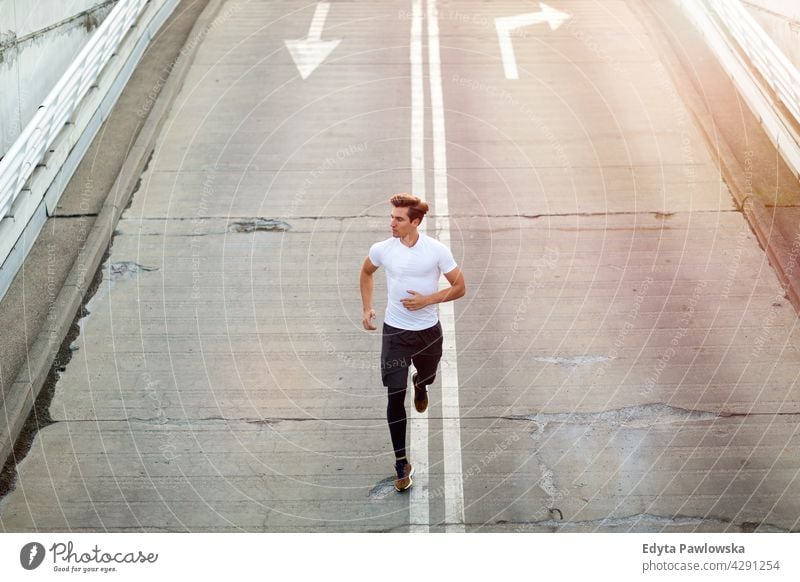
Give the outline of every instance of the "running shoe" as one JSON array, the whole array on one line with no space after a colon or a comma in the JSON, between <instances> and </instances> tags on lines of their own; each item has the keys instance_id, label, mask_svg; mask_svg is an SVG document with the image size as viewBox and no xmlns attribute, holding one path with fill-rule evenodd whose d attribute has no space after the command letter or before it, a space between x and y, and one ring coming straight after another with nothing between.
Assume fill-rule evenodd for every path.
<instances>
[{"instance_id":1,"label":"running shoe","mask_svg":"<svg viewBox=\"0 0 800 582\"><path fill-rule=\"evenodd\" d=\"M414 470L411 464L407 462L405 463L396 462L395 466L397 475L397 478L395 482L395 487L398 492L404 491L410 488L413 484L412 477Z\"/></svg>"},{"instance_id":2,"label":"running shoe","mask_svg":"<svg viewBox=\"0 0 800 582\"><path fill-rule=\"evenodd\" d=\"M412 376L412 382L414 386L414 404L417 412L424 413L428 406L428 396L426 386L417 386L417 373L415 372Z\"/></svg>"}]
</instances>

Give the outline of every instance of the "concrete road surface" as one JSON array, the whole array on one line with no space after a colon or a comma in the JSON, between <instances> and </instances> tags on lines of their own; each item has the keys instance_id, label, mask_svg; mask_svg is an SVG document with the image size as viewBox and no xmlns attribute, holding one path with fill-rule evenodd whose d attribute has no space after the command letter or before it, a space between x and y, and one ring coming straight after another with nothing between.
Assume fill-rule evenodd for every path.
<instances>
[{"instance_id":1,"label":"concrete road surface","mask_svg":"<svg viewBox=\"0 0 800 582\"><path fill-rule=\"evenodd\" d=\"M5 531L797 531L800 518L797 316L734 201L637 14L626 1L554 0L548 9L530 1L424 0L313 3L230 0L209 28L129 209L123 214L103 276L51 405L54 423L41 431L19 471L16 488L0 502L0 523ZM358 271L370 245L389 236L387 198L398 191L413 191L433 204L426 232L449 241L468 284L468 296L441 309L449 343L427 415L419 416L409 405L411 457L419 472L410 493L397 495L378 363L381 336L362 330ZM386 285L379 271L375 306L382 315Z\"/></svg>"}]
</instances>

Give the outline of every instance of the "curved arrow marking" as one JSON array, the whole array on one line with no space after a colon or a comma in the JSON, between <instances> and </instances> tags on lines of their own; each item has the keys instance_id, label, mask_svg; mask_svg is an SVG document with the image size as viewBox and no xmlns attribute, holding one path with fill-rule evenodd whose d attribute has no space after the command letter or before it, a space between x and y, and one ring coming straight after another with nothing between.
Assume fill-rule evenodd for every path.
<instances>
[{"instance_id":1,"label":"curved arrow marking","mask_svg":"<svg viewBox=\"0 0 800 582\"><path fill-rule=\"evenodd\" d=\"M322 41L321 36L330 6L329 2L321 2L317 5L307 38L284 41L294 61L303 80L307 79L313 72L330 54L342 40Z\"/></svg>"},{"instance_id":2,"label":"curved arrow marking","mask_svg":"<svg viewBox=\"0 0 800 582\"><path fill-rule=\"evenodd\" d=\"M554 9L543 3L539 3L541 12L535 13L529 13L508 17L495 17L495 21L504 67L506 79L518 79L519 77L511 36L511 32L517 29L541 23L548 23L553 31L559 28L571 15Z\"/></svg>"}]
</instances>

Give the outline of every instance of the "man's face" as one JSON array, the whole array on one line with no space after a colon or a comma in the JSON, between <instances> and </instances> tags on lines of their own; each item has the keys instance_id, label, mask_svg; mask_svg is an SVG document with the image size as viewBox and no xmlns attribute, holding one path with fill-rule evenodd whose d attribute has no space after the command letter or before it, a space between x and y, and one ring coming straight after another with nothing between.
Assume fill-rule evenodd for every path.
<instances>
[{"instance_id":1,"label":"man's face","mask_svg":"<svg viewBox=\"0 0 800 582\"><path fill-rule=\"evenodd\" d=\"M397 238L406 236L414 233L419 223L415 220L413 224L409 221L408 214L408 208L404 207L393 207L391 214L391 228L393 237Z\"/></svg>"}]
</instances>

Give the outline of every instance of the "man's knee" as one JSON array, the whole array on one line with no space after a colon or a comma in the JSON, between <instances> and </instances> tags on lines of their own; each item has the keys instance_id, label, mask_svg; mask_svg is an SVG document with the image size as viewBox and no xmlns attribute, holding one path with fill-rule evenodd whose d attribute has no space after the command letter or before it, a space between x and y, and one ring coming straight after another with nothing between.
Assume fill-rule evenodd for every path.
<instances>
[{"instance_id":1,"label":"man's knee","mask_svg":"<svg viewBox=\"0 0 800 582\"><path fill-rule=\"evenodd\" d=\"M391 359L384 359L381 363L381 375L384 385L388 387L391 386L396 387L404 384L408 373L408 362L403 358L395 358Z\"/></svg>"},{"instance_id":2,"label":"man's knee","mask_svg":"<svg viewBox=\"0 0 800 582\"><path fill-rule=\"evenodd\" d=\"M437 358L424 358L414 363L416 368L418 377L417 382L418 384L427 386L433 383L436 377L439 361Z\"/></svg>"},{"instance_id":3,"label":"man's knee","mask_svg":"<svg viewBox=\"0 0 800 582\"><path fill-rule=\"evenodd\" d=\"M431 384L435 381L436 377L436 372L435 370L431 373L425 374L419 373L418 376L417 383L421 386L427 386Z\"/></svg>"},{"instance_id":4,"label":"man's knee","mask_svg":"<svg viewBox=\"0 0 800 582\"><path fill-rule=\"evenodd\" d=\"M386 385L388 395L390 399L397 398L403 398L407 389L405 384L401 384L394 382Z\"/></svg>"}]
</instances>

